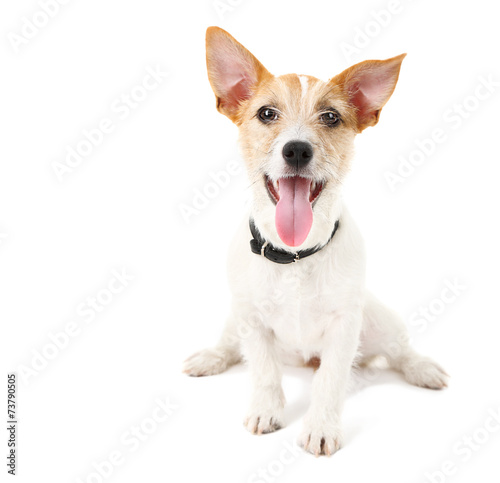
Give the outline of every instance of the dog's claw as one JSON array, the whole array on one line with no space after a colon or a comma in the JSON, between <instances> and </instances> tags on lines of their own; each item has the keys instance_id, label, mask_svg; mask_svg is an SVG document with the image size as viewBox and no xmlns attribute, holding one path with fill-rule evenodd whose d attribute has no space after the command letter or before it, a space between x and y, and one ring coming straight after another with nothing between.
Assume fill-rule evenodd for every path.
<instances>
[{"instance_id":1,"label":"dog's claw","mask_svg":"<svg viewBox=\"0 0 500 483\"><path fill-rule=\"evenodd\" d=\"M251 415L246 417L244 421L244 425L249 432L253 434L260 435L270 433L281 429L282 425L279 419L275 416L255 416Z\"/></svg>"},{"instance_id":2,"label":"dog's claw","mask_svg":"<svg viewBox=\"0 0 500 483\"><path fill-rule=\"evenodd\" d=\"M318 425L318 428L310 428L306 424L299 439L299 443L303 449L317 457L322 456L320 455L330 456L340 449L341 445L341 436L340 431L333 429L331 431L327 431L323 425Z\"/></svg>"}]
</instances>

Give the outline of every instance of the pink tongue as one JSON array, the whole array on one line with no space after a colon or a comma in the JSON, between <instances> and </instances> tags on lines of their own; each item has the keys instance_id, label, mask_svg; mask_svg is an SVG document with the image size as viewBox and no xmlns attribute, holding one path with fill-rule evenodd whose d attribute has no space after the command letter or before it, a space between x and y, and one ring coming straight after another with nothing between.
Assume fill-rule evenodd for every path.
<instances>
[{"instance_id":1,"label":"pink tongue","mask_svg":"<svg viewBox=\"0 0 500 483\"><path fill-rule=\"evenodd\" d=\"M311 203L309 201L311 180L306 179L298 176L296 177L279 179L279 200L276 207L275 223L278 234L282 241L287 245L293 247L301 245L305 240L311 228L313 220L313 215Z\"/></svg>"}]
</instances>

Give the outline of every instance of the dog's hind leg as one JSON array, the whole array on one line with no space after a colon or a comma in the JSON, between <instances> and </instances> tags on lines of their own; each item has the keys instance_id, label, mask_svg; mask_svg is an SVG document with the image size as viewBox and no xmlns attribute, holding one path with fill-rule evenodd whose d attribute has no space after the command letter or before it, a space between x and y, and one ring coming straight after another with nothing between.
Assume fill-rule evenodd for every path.
<instances>
[{"instance_id":1,"label":"dog's hind leg","mask_svg":"<svg viewBox=\"0 0 500 483\"><path fill-rule=\"evenodd\" d=\"M392 368L402 373L406 380L411 384L418 386L435 389L440 389L447 386L448 374L432 359L419 354L410 346L408 333L404 323L399 316L380 302L371 294L367 292L364 312L364 316L360 350L361 354L361 363L368 361L374 357L380 355L385 357Z\"/></svg>"},{"instance_id":2,"label":"dog's hind leg","mask_svg":"<svg viewBox=\"0 0 500 483\"><path fill-rule=\"evenodd\" d=\"M218 343L212 348L205 349L197 352L184 361L183 372L191 376L204 376L215 375L223 372L231 366L241 361L240 343L240 339L237 332L234 316L230 315Z\"/></svg>"}]
</instances>

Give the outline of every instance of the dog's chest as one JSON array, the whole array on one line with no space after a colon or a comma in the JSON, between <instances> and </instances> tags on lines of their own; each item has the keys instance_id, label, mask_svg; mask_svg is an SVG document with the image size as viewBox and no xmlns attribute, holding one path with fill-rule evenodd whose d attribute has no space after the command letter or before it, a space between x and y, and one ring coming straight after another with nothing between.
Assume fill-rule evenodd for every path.
<instances>
[{"instance_id":1,"label":"dog's chest","mask_svg":"<svg viewBox=\"0 0 500 483\"><path fill-rule=\"evenodd\" d=\"M295 264L283 266L275 264L265 266L264 270L260 270L259 282L254 293L253 305L258 312L264 325L273 331L279 343L284 347L307 352L313 352L320 349L322 335L329 323L331 323L340 307L336 294L337 281L332 265L329 261L309 263L305 260Z\"/></svg>"}]
</instances>

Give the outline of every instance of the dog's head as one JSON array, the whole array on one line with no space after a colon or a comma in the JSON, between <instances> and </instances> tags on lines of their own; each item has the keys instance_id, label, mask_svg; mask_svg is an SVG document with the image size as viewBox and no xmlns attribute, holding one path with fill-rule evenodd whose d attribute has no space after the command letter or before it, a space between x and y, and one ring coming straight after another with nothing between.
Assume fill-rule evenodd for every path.
<instances>
[{"instance_id":1,"label":"dog's head","mask_svg":"<svg viewBox=\"0 0 500 483\"><path fill-rule=\"evenodd\" d=\"M324 243L330 235L335 221L340 186L349 168L353 152L353 142L356 134L378 122L380 112L395 88L404 54L384 61L374 60L362 62L353 66L326 82L310 76L291 74L275 77L246 49L224 30L211 26L207 31L207 63L209 79L217 100L217 109L237 125L240 132L239 140L253 191L252 214L262 235L276 246L304 248Z\"/></svg>"}]
</instances>

